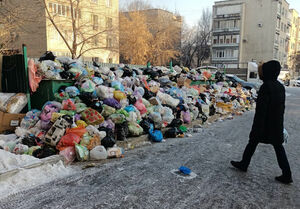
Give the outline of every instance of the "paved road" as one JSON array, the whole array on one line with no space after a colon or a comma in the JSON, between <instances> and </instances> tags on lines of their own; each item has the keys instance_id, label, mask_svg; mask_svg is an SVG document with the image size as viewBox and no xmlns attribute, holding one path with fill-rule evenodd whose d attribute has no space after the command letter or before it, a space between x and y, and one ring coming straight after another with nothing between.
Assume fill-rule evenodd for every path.
<instances>
[{"instance_id":1,"label":"paved road","mask_svg":"<svg viewBox=\"0 0 300 209\"><path fill-rule=\"evenodd\" d=\"M124 159L119 159L105 165L87 170L74 176L47 184L31 190L14 195L1 201L0 208L76 208L80 209L87 208L194 208L202 208L213 209L217 208L240 209L276 208L285 209L300 208L300 165L299 161L300 147L299 135L300 119L300 89L289 88L288 92L285 125L290 134L290 141L286 148L293 172L294 184L287 186L275 182L273 178L281 173L276 161L274 150L268 145L259 145L247 174L241 173L230 167L229 161L233 159L239 159L246 144L253 117L253 111L231 121L219 122L192 138L167 140L167 142L130 151ZM191 179L185 179L170 172L182 165L189 167L197 176Z\"/></svg>"}]
</instances>

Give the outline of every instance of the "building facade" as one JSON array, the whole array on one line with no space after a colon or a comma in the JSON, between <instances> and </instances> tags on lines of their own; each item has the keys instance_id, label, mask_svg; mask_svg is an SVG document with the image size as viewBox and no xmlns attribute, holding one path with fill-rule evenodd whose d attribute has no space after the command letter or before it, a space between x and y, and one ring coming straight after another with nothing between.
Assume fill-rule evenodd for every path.
<instances>
[{"instance_id":1,"label":"building facade","mask_svg":"<svg viewBox=\"0 0 300 209\"><path fill-rule=\"evenodd\" d=\"M51 51L58 56L71 56L70 48L73 49L73 40L76 39L78 44L76 55L82 54L81 59L88 61L94 60L99 62L110 63L119 63L119 0L80 0L80 5L72 10L69 0L46 0L47 10L43 3L30 0L6 0L20 8L24 8L24 13L22 16L32 20L22 22L22 26L19 31L16 31L16 38L9 47L11 49L20 49L22 44L26 44L28 48L28 56L33 57L39 57L46 51ZM58 31L51 21L53 19L59 31ZM50 20L47 11L48 10L52 18ZM74 20L76 20L76 27L73 26ZM64 43L67 42L69 47ZM80 45L81 42L85 44Z\"/></svg>"},{"instance_id":2,"label":"building facade","mask_svg":"<svg viewBox=\"0 0 300 209\"><path fill-rule=\"evenodd\" d=\"M291 75L293 78L296 72L296 59L297 53L300 48L298 48L299 36L299 13L294 9L290 9L291 28L290 31L290 39L288 51L288 67Z\"/></svg>"},{"instance_id":3,"label":"building facade","mask_svg":"<svg viewBox=\"0 0 300 209\"><path fill-rule=\"evenodd\" d=\"M213 22L212 45L212 64L218 67L230 69L247 69L247 62L256 61L254 62L267 61L273 59L279 60L283 68L287 68L288 45L290 37L289 36L289 32L291 24L289 20L289 4L284 0L278 0L274 1L266 0L229 0L225 1L215 2L213 9Z\"/></svg>"}]
</instances>

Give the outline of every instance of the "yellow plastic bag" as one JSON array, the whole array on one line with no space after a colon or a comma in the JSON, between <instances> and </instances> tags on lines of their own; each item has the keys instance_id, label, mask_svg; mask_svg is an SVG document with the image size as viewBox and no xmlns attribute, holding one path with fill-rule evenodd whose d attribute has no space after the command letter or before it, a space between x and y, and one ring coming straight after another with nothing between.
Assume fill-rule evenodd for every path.
<instances>
[{"instance_id":1,"label":"yellow plastic bag","mask_svg":"<svg viewBox=\"0 0 300 209\"><path fill-rule=\"evenodd\" d=\"M122 92L118 90L116 91L114 91L114 98L119 101L120 101L127 98L125 94L125 93Z\"/></svg>"}]
</instances>

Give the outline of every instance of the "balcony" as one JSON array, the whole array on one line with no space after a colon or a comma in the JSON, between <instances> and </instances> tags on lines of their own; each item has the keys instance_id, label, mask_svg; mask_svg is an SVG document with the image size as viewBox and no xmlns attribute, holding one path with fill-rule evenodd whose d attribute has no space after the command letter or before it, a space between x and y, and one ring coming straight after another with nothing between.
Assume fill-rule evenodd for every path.
<instances>
[{"instance_id":1,"label":"balcony","mask_svg":"<svg viewBox=\"0 0 300 209\"><path fill-rule=\"evenodd\" d=\"M217 33L228 32L240 32L240 28L215 28L217 29L213 29L213 33Z\"/></svg>"},{"instance_id":2,"label":"balcony","mask_svg":"<svg viewBox=\"0 0 300 209\"><path fill-rule=\"evenodd\" d=\"M224 47L222 48L227 47L239 47L239 43L228 43L230 44L225 43L223 44L213 44L212 46L213 48L217 48L221 47L219 48Z\"/></svg>"},{"instance_id":3,"label":"balcony","mask_svg":"<svg viewBox=\"0 0 300 209\"><path fill-rule=\"evenodd\" d=\"M238 61L238 57L228 57L230 58L226 57L227 58L224 57L220 58L216 57L212 57L212 61L217 61L215 62L220 61Z\"/></svg>"}]
</instances>

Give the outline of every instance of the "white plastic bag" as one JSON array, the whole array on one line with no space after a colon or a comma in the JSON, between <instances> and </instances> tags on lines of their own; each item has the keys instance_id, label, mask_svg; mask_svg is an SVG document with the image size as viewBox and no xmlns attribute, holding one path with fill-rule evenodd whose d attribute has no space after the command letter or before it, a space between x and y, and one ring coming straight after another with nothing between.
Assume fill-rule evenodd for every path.
<instances>
[{"instance_id":1,"label":"white plastic bag","mask_svg":"<svg viewBox=\"0 0 300 209\"><path fill-rule=\"evenodd\" d=\"M90 159L93 160L102 160L107 159L108 155L108 154L104 146L96 146L95 148L90 151Z\"/></svg>"}]
</instances>

